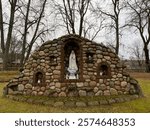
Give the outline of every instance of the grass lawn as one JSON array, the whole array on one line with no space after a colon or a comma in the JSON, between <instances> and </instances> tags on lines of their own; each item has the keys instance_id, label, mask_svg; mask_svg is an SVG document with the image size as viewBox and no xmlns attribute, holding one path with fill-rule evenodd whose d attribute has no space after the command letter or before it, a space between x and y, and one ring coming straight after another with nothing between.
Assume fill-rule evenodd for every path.
<instances>
[{"instance_id":1,"label":"grass lawn","mask_svg":"<svg viewBox=\"0 0 150 130\"><path fill-rule=\"evenodd\" d=\"M104 105L92 107L80 108L73 108L61 107L63 108L57 107L52 107L41 105L28 104L28 103L13 101L13 100L2 97L2 90L6 83L0 83L0 112L8 112L6 113L13 112L23 112L27 113L34 112L88 112L93 113L91 112L106 113L114 113L119 112L123 113L127 112L127 113L131 112L133 113L146 112L150 112L150 78L149 80L150 74L138 73L134 73L130 75L133 75L137 79L142 87L145 97L140 99L134 100L129 102L121 103L110 105ZM4 78L4 76L7 80L7 73L3 74L0 74L0 80L1 82L2 80L1 78ZM16 74L16 72L12 73L11 77ZM10 77L9 75L8 77Z\"/></svg>"}]
</instances>

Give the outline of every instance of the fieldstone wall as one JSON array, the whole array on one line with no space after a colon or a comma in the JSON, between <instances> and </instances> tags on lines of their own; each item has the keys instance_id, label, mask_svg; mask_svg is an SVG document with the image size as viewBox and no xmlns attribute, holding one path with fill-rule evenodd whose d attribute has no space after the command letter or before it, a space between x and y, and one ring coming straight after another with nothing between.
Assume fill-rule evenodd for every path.
<instances>
[{"instance_id":1,"label":"fieldstone wall","mask_svg":"<svg viewBox=\"0 0 150 130\"><path fill-rule=\"evenodd\" d=\"M127 74L125 67L121 64L119 59L117 55L108 48L101 43L96 43L84 38L82 38L76 35L68 35L52 40L54 41L49 41L45 43L37 50L31 55L29 59L26 63L23 70L19 76L10 81L4 89L4 95L10 94L37 95L51 96L55 97L78 96L103 96L129 94L135 94L142 95L141 89L138 83L135 79L131 78L129 74ZM62 60L64 55L62 50L64 46L69 40L69 42L73 41L77 43L80 47L81 52L80 63L81 65L79 66L82 73L80 75L80 79L72 80L68 80L64 79L64 75L63 62ZM103 76L100 71L101 66L103 66L107 68L107 74ZM36 80L37 73L38 74L43 75L39 84ZM91 54L92 58L92 61L88 61L88 54Z\"/></svg>"}]
</instances>

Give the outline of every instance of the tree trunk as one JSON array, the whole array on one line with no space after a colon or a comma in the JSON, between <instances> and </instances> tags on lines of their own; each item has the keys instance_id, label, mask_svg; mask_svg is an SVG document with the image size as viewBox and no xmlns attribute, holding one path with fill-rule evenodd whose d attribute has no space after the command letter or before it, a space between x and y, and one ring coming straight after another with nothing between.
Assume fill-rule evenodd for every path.
<instances>
[{"instance_id":1,"label":"tree trunk","mask_svg":"<svg viewBox=\"0 0 150 130\"><path fill-rule=\"evenodd\" d=\"M4 55L5 50L4 39L4 35L3 22L3 10L2 12L3 8L2 10L2 4L1 0L0 1L0 36L1 40L0 40L2 52Z\"/></svg>"},{"instance_id":2,"label":"tree trunk","mask_svg":"<svg viewBox=\"0 0 150 130\"><path fill-rule=\"evenodd\" d=\"M119 53L119 28L118 17L116 20L116 44L115 51L118 56Z\"/></svg>"},{"instance_id":3,"label":"tree trunk","mask_svg":"<svg viewBox=\"0 0 150 130\"><path fill-rule=\"evenodd\" d=\"M79 36L82 36L83 24L83 17L81 15L80 21L79 34Z\"/></svg>"},{"instance_id":4,"label":"tree trunk","mask_svg":"<svg viewBox=\"0 0 150 130\"><path fill-rule=\"evenodd\" d=\"M149 57L149 53L148 46L146 43L144 46L145 59L146 71L146 72L150 72L150 64L149 59L150 61Z\"/></svg>"},{"instance_id":5,"label":"tree trunk","mask_svg":"<svg viewBox=\"0 0 150 130\"><path fill-rule=\"evenodd\" d=\"M7 37L5 48L5 52L3 54L3 70L8 70L9 58L8 59L9 55L9 51L11 42L13 27L14 23L15 11L17 0L15 0L11 2L11 9L10 14L9 25Z\"/></svg>"},{"instance_id":6,"label":"tree trunk","mask_svg":"<svg viewBox=\"0 0 150 130\"><path fill-rule=\"evenodd\" d=\"M26 47L27 41L27 35L28 31L27 33L28 29L27 30L28 22L28 18L30 10L30 6L31 0L28 1L26 16L25 17L25 21L24 30L23 39L22 52L21 56L20 67L22 68L24 64L25 58Z\"/></svg>"}]
</instances>

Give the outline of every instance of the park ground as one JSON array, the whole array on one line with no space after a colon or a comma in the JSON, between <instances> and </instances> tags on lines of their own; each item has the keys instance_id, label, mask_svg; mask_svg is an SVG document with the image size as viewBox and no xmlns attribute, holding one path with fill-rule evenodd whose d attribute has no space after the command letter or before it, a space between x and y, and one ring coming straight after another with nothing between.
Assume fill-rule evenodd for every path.
<instances>
[{"instance_id":1,"label":"park ground","mask_svg":"<svg viewBox=\"0 0 150 130\"><path fill-rule=\"evenodd\" d=\"M150 111L150 73L131 73L132 76L138 80L140 85L142 88L144 95L144 97L135 100L122 103L118 103L109 105L105 105L90 107L79 107L75 108L57 107L53 107L41 105L25 103L26 102L20 102L14 101L10 99L3 97L2 94L3 87L6 85L9 80L18 74L19 73L15 71L11 71L9 72L0 72L0 112L3 113L32 113L30 112L35 113L35 112L40 113L46 112L51 113L59 113L66 112L64 113L73 112L78 112L98 113L149 113Z\"/></svg>"}]
</instances>

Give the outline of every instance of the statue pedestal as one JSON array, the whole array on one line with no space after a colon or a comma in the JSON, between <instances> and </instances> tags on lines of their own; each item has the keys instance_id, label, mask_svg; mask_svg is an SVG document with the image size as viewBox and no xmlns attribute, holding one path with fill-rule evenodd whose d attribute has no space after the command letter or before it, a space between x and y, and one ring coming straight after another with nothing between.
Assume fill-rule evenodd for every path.
<instances>
[{"instance_id":1,"label":"statue pedestal","mask_svg":"<svg viewBox=\"0 0 150 130\"><path fill-rule=\"evenodd\" d=\"M77 79L76 72L78 71L74 69L68 69L69 75L68 74L69 79Z\"/></svg>"}]
</instances>

